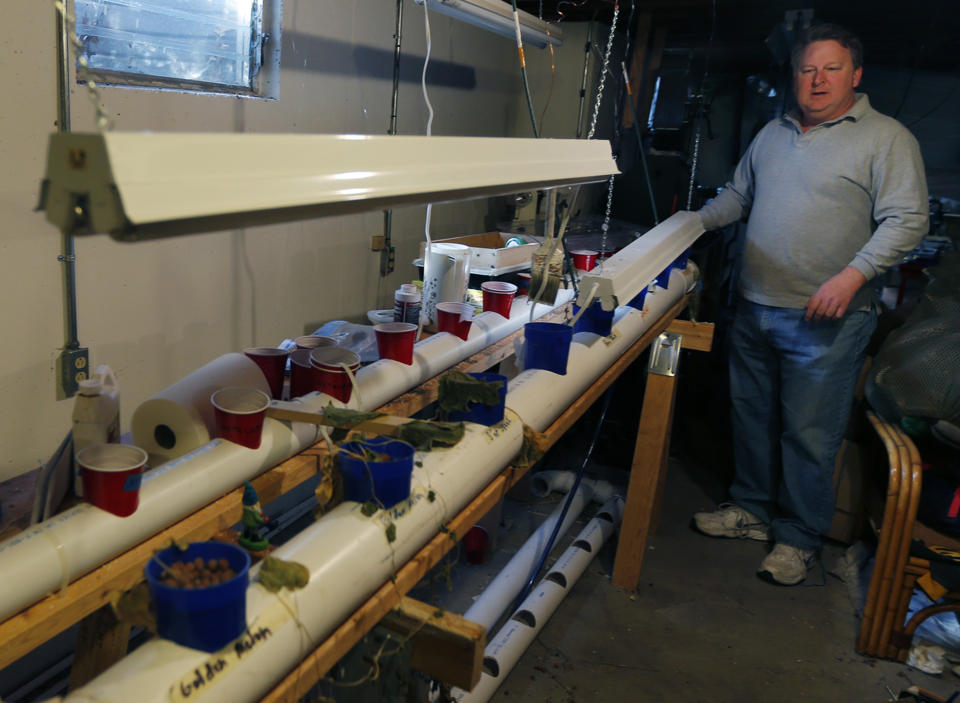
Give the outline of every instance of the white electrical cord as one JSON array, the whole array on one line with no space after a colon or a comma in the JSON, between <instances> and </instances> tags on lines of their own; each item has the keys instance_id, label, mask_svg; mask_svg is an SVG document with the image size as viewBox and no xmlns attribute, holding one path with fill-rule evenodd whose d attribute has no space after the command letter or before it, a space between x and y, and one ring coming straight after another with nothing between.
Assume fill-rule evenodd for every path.
<instances>
[{"instance_id":1,"label":"white electrical cord","mask_svg":"<svg viewBox=\"0 0 960 703\"><path fill-rule=\"evenodd\" d=\"M430 227L432 212L432 203L427 203L424 230L426 241L423 262L423 286L421 312L419 316L417 332L415 341L419 341L422 333L427 305L427 291L429 262L432 254L432 241L430 233ZM421 78L422 95L428 112L428 117L426 125L426 136L432 136L432 126L434 111L428 95L426 84L426 74L429 63L431 50L431 32L429 19L428 0L424 0L423 6L426 46L425 56Z\"/></svg>"},{"instance_id":2,"label":"white electrical cord","mask_svg":"<svg viewBox=\"0 0 960 703\"><path fill-rule=\"evenodd\" d=\"M588 309L593 303L595 299L595 295L599 284L594 282L589 293L584 305L580 309L574 317L570 320L569 324L572 328L580 318Z\"/></svg>"}]
</instances>

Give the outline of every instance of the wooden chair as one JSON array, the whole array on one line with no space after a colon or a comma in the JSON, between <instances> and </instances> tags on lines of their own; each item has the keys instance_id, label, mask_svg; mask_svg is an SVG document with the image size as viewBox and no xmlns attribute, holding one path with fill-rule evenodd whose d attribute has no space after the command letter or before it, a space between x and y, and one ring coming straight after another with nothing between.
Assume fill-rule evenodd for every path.
<instances>
[{"instance_id":1,"label":"wooden chair","mask_svg":"<svg viewBox=\"0 0 960 703\"><path fill-rule=\"evenodd\" d=\"M921 460L916 446L900 428L885 422L869 411L868 419L885 448L888 467L887 490L874 567L857 641L857 651L864 655L906 662L912 638L918 626L930 616L947 611L960 612L960 593L948 592L945 597L950 602L921 609L905 623L906 615L917 579L929 571L930 561L910 555L911 541L915 538L923 539L928 545L936 544L959 548L960 543L917 522L916 518L922 485Z\"/></svg>"}]
</instances>

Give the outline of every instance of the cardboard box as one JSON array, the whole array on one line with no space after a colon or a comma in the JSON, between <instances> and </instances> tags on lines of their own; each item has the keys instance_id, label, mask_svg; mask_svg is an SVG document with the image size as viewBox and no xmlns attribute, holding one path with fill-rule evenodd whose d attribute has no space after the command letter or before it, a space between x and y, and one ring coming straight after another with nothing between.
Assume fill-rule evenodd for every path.
<instances>
[{"instance_id":1,"label":"cardboard box","mask_svg":"<svg viewBox=\"0 0 960 703\"><path fill-rule=\"evenodd\" d=\"M437 240L433 243L457 243L470 246L472 251L470 270L471 274L491 276L527 269L531 266L533 252L540 244L536 242L512 247L503 246L507 240L517 235L499 232L487 232ZM424 257L425 243L420 244L420 259ZM521 235L524 240L531 241L530 235Z\"/></svg>"}]
</instances>

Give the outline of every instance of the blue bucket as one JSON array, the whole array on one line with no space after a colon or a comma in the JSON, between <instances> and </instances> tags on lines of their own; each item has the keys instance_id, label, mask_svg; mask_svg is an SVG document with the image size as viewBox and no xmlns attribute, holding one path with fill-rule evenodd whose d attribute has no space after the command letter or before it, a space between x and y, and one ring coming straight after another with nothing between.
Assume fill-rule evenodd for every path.
<instances>
[{"instance_id":1,"label":"blue bucket","mask_svg":"<svg viewBox=\"0 0 960 703\"><path fill-rule=\"evenodd\" d=\"M232 544L211 541L191 544L184 552L174 546L162 551L147 563L145 573L156 614L158 634L162 637L187 647L211 653L219 650L242 635L246 628L246 597L249 580L250 557L246 551ZM163 569L157 558L168 566L179 561L190 562L198 557L205 560L225 558L237 576L224 583L204 588L188 589L168 586L161 581Z\"/></svg>"},{"instance_id":2,"label":"blue bucket","mask_svg":"<svg viewBox=\"0 0 960 703\"><path fill-rule=\"evenodd\" d=\"M645 299L649 290L648 287L644 287L634 298L629 301L628 306L642 311L644 308Z\"/></svg>"},{"instance_id":3,"label":"blue bucket","mask_svg":"<svg viewBox=\"0 0 960 703\"><path fill-rule=\"evenodd\" d=\"M448 413L448 420L454 422L466 421L488 426L500 423L504 419L505 401L507 390L507 377L501 374L476 372L467 374L478 380L486 382L503 382L499 392L499 402L495 405L488 405L478 402L470 403L466 411L452 411Z\"/></svg>"},{"instance_id":4,"label":"blue bucket","mask_svg":"<svg viewBox=\"0 0 960 703\"><path fill-rule=\"evenodd\" d=\"M524 369L541 369L562 375L566 375L566 369L573 332L573 328L566 324L542 322L525 323L525 338Z\"/></svg>"},{"instance_id":5,"label":"blue bucket","mask_svg":"<svg viewBox=\"0 0 960 703\"><path fill-rule=\"evenodd\" d=\"M615 310L605 311L599 301L595 301L580 317L574 325L574 332L589 332L597 334L604 337L608 336L611 332ZM581 308L574 304L573 308L574 318L578 314Z\"/></svg>"},{"instance_id":6,"label":"blue bucket","mask_svg":"<svg viewBox=\"0 0 960 703\"><path fill-rule=\"evenodd\" d=\"M682 271L682 270L686 270L690 254L690 247L688 247L682 254L675 259L671 266Z\"/></svg>"},{"instance_id":7,"label":"blue bucket","mask_svg":"<svg viewBox=\"0 0 960 703\"><path fill-rule=\"evenodd\" d=\"M360 455L364 447L370 451L388 455L392 460L377 462L367 462L342 452L338 453L340 467L343 480L344 499L364 503L369 501L378 502L387 508L409 498L411 487L411 478L415 448L408 443L386 437L377 437L361 442L349 442L342 445L341 449Z\"/></svg>"}]
</instances>

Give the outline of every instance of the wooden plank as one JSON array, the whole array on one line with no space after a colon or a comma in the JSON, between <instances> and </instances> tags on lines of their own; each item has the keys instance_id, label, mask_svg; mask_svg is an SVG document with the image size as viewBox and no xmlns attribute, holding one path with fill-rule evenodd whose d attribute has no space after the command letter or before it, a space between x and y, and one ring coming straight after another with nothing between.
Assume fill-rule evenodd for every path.
<instances>
[{"instance_id":1,"label":"wooden plank","mask_svg":"<svg viewBox=\"0 0 960 703\"><path fill-rule=\"evenodd\" d=\"M446 370L411 391L380 407L378 411L397 416L411 416L424 408L437 399L439 379ZM489 369L514 354L514 342L524 334L522 328L468 358L452 368L464 372L481 372ZM538 321L547 321L560 322L565 320L571 304L567 303L539 318Z\"/></svg>"},{"instance_id":2,"label":"wooden plank","mask_svg":"<svg viewBox=\"0 0 960 703\"><path fill-rule=\"evenodd\" d=\"M676 377L648 373L626 500L612 578L612 583L619 588L633 590L638 584L652 519L655 509L658 487L666 467L676 393Z\"/></svg>"},{"instance_id":3,"label":"wooden plank","mask_svg":"<svg viewBox=\"0 0 960 703\"><path fill-rule=\"evenodd\" d=\"M481 677L484 650L486 639L486 628L459 615L405 596L396 607L383 618L381 625L409 639L412 648L410 661L413 668L452 686L471 691Z\"/></svg>"},{"instance_id":4,"label":"wooden plank","mask_svg":"<svg viewBox=\"0 0 960 703\"><path fill-rule=\"evenodd\" d=\"M538 450L545 451L554 445L591 406L595 401L646 349L671 323L674 319L688 304L689 296L684 296L654 324L623 354L563 413L542 433L537 433L535 445Z\"/></svg>"},{"instance_id":5,"label":"wooden plank","mask_svg":"<svg viewBox=\"0 0 960 703\"><path fill-rule=\"evenodd\" d=\"M242 486L106 563L68 585L64 590L47 597L0 623L0 670L41 644L109 603L110 593L116 590L127 590L143 580L143 568L154 552L171 539L194 541L205 540L237 523L242 515ZM276 499L318 472L318 457L324 453L320 449L313 453L296 455L252 481L263 503Z\"/></svg>"},{"instance_id":6,"label":"wooden plank","mask_svg":"<svg viewBox=\"0 0 960 703\"><path fill-rule=\"evenodd\" d=\"M687 349L707 352L711 351L714 332L714 323L709 323L688 321L684 320L673 320L665 331L683 336L682 349Z\"/></svg>"},{"instance_id":7,"label":"wooden plank","mask_svg":"<svg viewBox=\"0 0 960 703\"><path fill-rule=\"evenodd\" d=\"M399 603L401 599L454 545L453 534L458 539L497 503L526 472L526 468L510 466L502 472L471 502L447 524L448 533L439 533L396 573L395 582L387 582L294 669L269 693L262 699L266 703L294 703L304 696L350 649L392 609Z\"/></svg>"},{"instance_id":8,"label":"wooden plank","mask_svg":"<svg viewBox=\"0 0 960 703\"><path fill-rule=\"evenodd\" d=\"M73 691L87 683L125 656L127 652L131 628L130 624L119 621L109 605L104 605L81 621L75 648L75 654L69 677L69 690Z\"/></svg>"}]
</instances>

